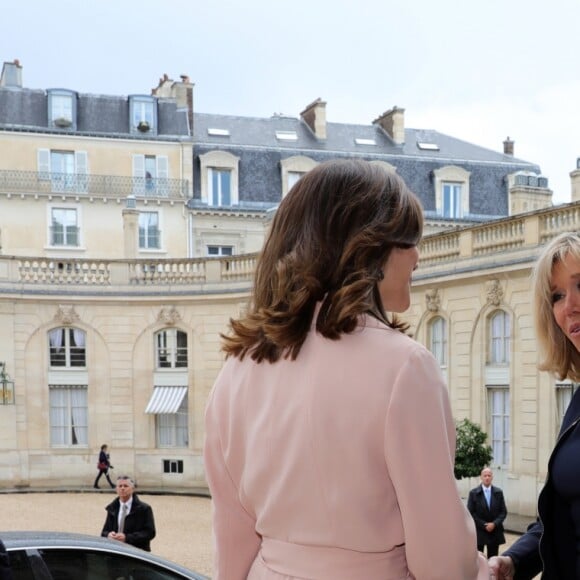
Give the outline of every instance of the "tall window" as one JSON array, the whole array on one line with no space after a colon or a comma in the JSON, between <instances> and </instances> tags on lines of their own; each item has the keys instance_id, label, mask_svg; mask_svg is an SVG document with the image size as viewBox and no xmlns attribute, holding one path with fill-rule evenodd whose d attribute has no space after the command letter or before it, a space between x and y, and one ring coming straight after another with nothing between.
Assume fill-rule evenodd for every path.
<instances>
[{"instance_id":1,"label":"tall window","mask_svg":"<svg viewBox=\"0 0 580 580\"><path fill-rule=\"evenodd\" d=\"M489 332L490 340L488 357L490 364L495 364L500 365L505 364L509 364L510 360L511 340L511 319L509 314L500 310L493 314L489 320Z\"/></svg>"},{"instance_id":2,"label":"tall window","mask_svg":"<svg viewBox=\"0 0 580 580\"><path fill-rule=\"evenodd\" d=\"M188 447L188 398L186 393L180 406L176 413L166 414L156 414L156 420L157 442L158 447Z\"/></svg>"},{"instance_id":3,"label":"tall window","mask_svg":"<svg viewBox=\"0 0 580 580\"><path fill-rule=\"evenodd\" d=\"M160 237L161 233L159 229L159 216L158 212L139 212L139 249L160 249Z\"/></svg>"},{"instance_id":4,"label":"tall window","mask_svg":"<svg viewBox=\"0 0 580 580\"><path fill-rule=\"evenodd\" d=\"M133 155L133 191L135 195L144 196L167 196L169 187L168 177L169 173L168 156L140 155Z\"/></svg>"},{"instance_id":5,"label":"tall window","mask_svg":"<svg viewBox=\"0 0 580 580\"><path fill-rule=\"evenodd\" d=\"M489 399L488 403L490 412L490 422L489 431L491 435L491 443L493 454L493 461L495 465L508 466L510 457L509 453L510 441L510 392L507 386L488 387L488 395Z\"/></svg>"},{"instance_id":6,"label":"tall window","mask_svg":"<svg viewBox=\"0 0 580 580\"><path fill-rule=\"evenodd\" d=\"M447 325L446 320L441 317L435 317L430 324L430 350L438 362L441 367L445 367L447 364Z\"/></svg>"},{"instance_id":7,"label":"tall window","mask_svg":"<svg viewBox=\"0 0 580 580\"><path fill-rule=\"evenodd\" d=\"M73 93L68 91L49 91L49 117L51 125L55 127L62 128L72 127L74 120L74 106Z\"/></svg>"},{"instance_id":8,"label":"tall window","mask_svg":"<svg viewBox=\"0 0 580 580\"><path fill-rule=\"evenodd\" d=\"M52 192L66 192L71 191L85 193L88 191L88 160L87 153L83 151L65 151L42 149L37 150L37 158L39 177L40 180L50 180Z\"/></svg>"},{"instance_id":9,"label":"tall window","mask_svg":"<svg viewBox=\"0 0 580 580\"><path fill-rule=\"evenodd\" d=\"M462 204L462 185L459 183L454 183L444 182L442 188L443 214L444 217L458 218L463 217Z\"/></svg>"},{"instance_id":10,"label":"tall window","mask_svg":"<svg viewBox=\"0 0 580 580\"><path fill-rule=\"evenodd\" d=\"M156 131L157 123L156 101L153 97L143 96L130 96L130 107L131 129L132 132L139 132L146 133L152 131Z\"/></svg>"},{"instance_id":11,"label":"tall window","mask_svg":"<svg viewBox=\"0 0 580 580\"><path fill-rule=\"evenodd\" d=\"M227 169L213 168L209 168L208 173L209 195L209 204L213 206L229 206L232 204L231 195L231 170Z\"/></svg>"},{"instance_id":12,"label":"tall window","mask_svg":"<svg viewBox=\"0 0 580 580\"><path fill-rule=\"evenodd\" d=\"M62 367L69 368L86 366L86 336L85 332L79 329L66 327L52 329L48 332L49 344L49 358L51 367Z\"/></svg>"},{"instance_id":13,"label":"tall window","mask_svg":"<svg viewBox=\"0 0 580 580\"><path fill-rule=\"evenodd\" d=\"M79 246L79 232L77 210L68 208L51 208L51 214L50 237L50 245L55 246L68 246L75 247Z\"/></svg>"},{"instance_id":14,"label":"tall window","mask_svg":"<svg viewBox=\"0 0 580 580\"><path fill-rule=\"evenodd\" d=\"M52 446L84 446L88 445L87 398L87 387L83 385L70 386L66 385L50 385L49 389L50 419L50 437Z\"/></svg>"},{"instance_id":15,"label":"tall window","mask_svg":"<svg viewBox=\"0 0 580 580\"><path fill-rule=\"evenodd\" d=\"M200 186L201 200L209 206L235 206L239 204L239 158L225 151L210 151L199 156L200 166Z\"/></svg>"},{"instance_id":16,"label":"tall window","mask_svg":"<svg viewBox=\"0 0 580 580\"><path fill-rule=\"evenodd\" d=\"M166 329L156 333L155 337L156 347L156 366L158 369L165 368L187 368L188 364L187 333L176 329Z\"/></svg>"},{"instance_id":17,"label":"tall window","mask_svg":"<svg viewBox=\"0 0 580 580\"><path fill-rule=\"evenodd\" d=\"M460 166L449 165L433 170L435 193L436 211L438 215L450 218L462 218L469 214L470 209L470 173Z\"/></svg>"},{"instance_id":18,"label":"tall window","mask_svg":"<svg viewBox=\"0 0 580 580\"><path fill-rule=\"evenodd\" d=\"M580 384L566 381L568 382L560 382L556 383L556 437L559 432L562 422L567 409L575 392L578 388Z\"/></svg>"}]
</instances>

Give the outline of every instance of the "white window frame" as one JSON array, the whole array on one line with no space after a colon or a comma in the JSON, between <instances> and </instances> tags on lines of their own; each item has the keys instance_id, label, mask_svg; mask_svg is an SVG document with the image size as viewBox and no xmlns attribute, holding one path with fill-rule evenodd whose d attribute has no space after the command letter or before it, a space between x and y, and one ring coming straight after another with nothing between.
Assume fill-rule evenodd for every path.
<instances>
[{"instance_id":1,"label":"white window frame","mask_svg":"<svg viewBox=\"0 0 580 580\"><path fill-rule=\"evenodd\" d=\"M489 442L492 448L493 456L493 464L497 466L506 467L510 465L511 426L510 390L508 385L495 385L487 387L489 418L488 430L489 436Z\"/></svg>"},{"instance_id":2,"label":"white window frame","mask_svg":"<svg viewBox=\"0 0 580 580\"><path fill-rule=\"evenodd\" d=\"M88 155L86 151L55 150L41 148L37 150L37 164L40 181L51 181L51 191L56 192L87 193L88 189Z\"/></svg>"},{"instance_id":3,"label":"white window frame","mask_svg":"<svg viewBox=\"0 0 580 580\"><path fill-rule=\"evenodd\" d=\"M49 405L50 439L51 447L88 447L88 390L87 385L49 385Z\"/></svg>"},{"instance_id":4,"label":"white window frame","mask_svg":"<svg viewBox=\"0 0 580 580\"><path fill-rule=\"evenodd\" d=\"M50 126L60 129L76 129L76 105L75 92L61 89L53 89L48 91L48 117ZM69 124L65 125L68 120Z\"/></svg>"},{"instance_id":5,"label":"white window frame","mask_svg":"<svg viewBox=\"0 0 580 580\"><path fill-rule=\"evenodd\" d=\"M51 369L61 370L66 369L79 370L86 369L87 352L86 343L87 336L85 331L74 327L57 327L48 331L49 365ZM58 360L64 360L64 364L52 364ZM77 359L84 364L72 364Z\"/></svg>"},{"instance_id":6,"label":"white window frame","mask_svg":"<svg viewBox=\"0 0 580 580\"><path fill-rule=\"evenodd\" d=\"M132 159L133 171L133 194L140 197L168 197L169 160L167 156L153 155L134 154Z\"/></svg>"},{"instance_id":7,"label":"white window frame","mask_svg":"<svg viewBox=\"0 0 580 580\"><path fill-rule=\"evenodd\" d=\"M81 234L79 208L75 207L55 205L48 207L49 216L48 235L48 246L52 248L72 248L77 249L81 247ZM63 229L62 238L62 243L56 243L55 225L55 212L66 212L67 218L74 216L74 220L69 222L66 218L62 224ZM69 232L70 227L74 228L74 235Z\"/></svg>"},{"instance_id":8,"label":"white window frame","mask_svg":"<svg viewBox=\"0 0 580 580\"><path fill-rule=\"evenodd\" d=\"M156 428L156 439L158 448L187 448L189 444L188 396L186 393L181 404L176 413L166 414L156 414L155 418Z\"/></svg>"},{"instance_id":9,"label":"white window frame","mask_svg":"<svg viewBox=\"0 0 580 580\"><path fill-rule=\"evenodd\" d=\"M230 257L234 255L234 247L230 245L207 244L206 249L206 255L209 257Z\"/></svg>"},{"instance_id":10,"label":"white window frame","mask_svg":"<svg viewBox=\"0 0 580 580\"><path fill-rule=\"evenodd\" d=\"M138 247L140 251L158 251L162 250L162 231L160 226L161 222L161 216L159 211L140 210L138 218ZM145 224L145 218L153 215L156 216L157 224L156 222L155 234L150 232L151 224ZM155 239L157 241L157 245L152 245Z\"/></svg>"},{"instance_id":11,"label":"white window frame","mask_svg":"<svg viewBox=\"0 0 580 580\"><path fill-rule=\"evenodd\" d=\"M232 197L232 170L227 168L220 168L210 167L208 170L208 205L216 207L229 207L233 205L231 201ZM227 175L227 191L224 187L224 183Z\"/></svg>"},{"instance_id":12,"label":"white window frame","mask_svg":"<svg viewBox=\"0 0 580 580\"><path fill-rule=\"evenodd\" d=\"M281 173L282 191L281 198L285 197L290 189L295 184L291 182L291 174L299 174L300 177L318 165L318 162L306 156L292 156L284 159L280 162Z\"/></svg>"},{"instance_id":13,"label":"white window frame","mask_svg":"<svg viewBox=\"0 0 580 580\"><path fill-rule=\"evenodd\" d=\"M440 367L445 368L447 367L447 320L441 316L435 316L429 323L429 349L437 361Z\"/></svg>"},{"instance_id":14,"label":"white window frame","mask_svg":"<svg viewBox=\"0 0 580 580\"><path fill-rule=\"evenodd\" d=\"M488 337L489 335L487 360L489 365L509 365L511 360L511 328L512 318L510 314L504 310L495 310L488 318Z\"/></svg>"},{"instance_id":15,"label":"white window frame","mask_svg":"<svg viewBox=\"0 0 580 580\"><path fill-rule=\"evenodd\" d=\"M212 175L212 170L230 170L230 206L237 206L239 203L239 158L225 151L211 151L207 153L199 156L200 162L200 173L201 201L209 206L213 206L211 181Z\"/></svg>"},{"instance_id":16,"label":"white window frame","mask_svg":"<svg viewBox=\"0 0 580 580\"><path fill-rule=\"evenodd\" d=\"M153 132L153 133L157 133L157 126L158 122L157 117L157 102L154 97L143 95L133 95L129 97L130 109L130 131L133 133L142 133L138 128L139 122L144 122L148 123L149 127L145 134Z\"/></svg>"},{"instance_id":17,"label":"white window frame","mask_svg":"<svg viewBox=\"0 0 580 580\"><path fill-rule=\"evenodd\" d=\"M460 186L460 199L457 208L453 208L456 215L447 216L452 219L466 217L470 212L470 172L458 166L447 166L434 170L434 176L436 211L438 215L445 216L444 197L444 186Z\"/></svg>"},{"instance_id":18,"label":"white window frame","mask_svg":"<svg viewBox=\"0 0 580 580\"><path fill-rule=\"evenodd\" d=\"M155 333L154 337L155 345L155 364L157 370L176 369L184 370L188 368L188 334L182 330L175 328L165 328ZM180 347L179 340L185 339L185 345Z\"/></svg>"}]
</instances>

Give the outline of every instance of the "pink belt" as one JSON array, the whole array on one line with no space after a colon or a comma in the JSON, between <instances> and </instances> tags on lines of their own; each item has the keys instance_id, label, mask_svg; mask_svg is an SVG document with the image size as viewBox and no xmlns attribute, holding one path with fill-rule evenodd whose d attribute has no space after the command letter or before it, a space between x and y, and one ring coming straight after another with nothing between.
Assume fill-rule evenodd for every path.
<instances>
[{"instance_id":1,"label":"pink belt","mask_svg":"<svg viewBox=\"0 0 580 580\"><path fill-rule=\"evenodd\" d=\"M407 565L404 546L397 547L387 552L362 552L339 548L310 546L295 544L264 537L262 542L260 555L265 565L274 572L292 577L314 579L351 580L358 578L368 580L401 580L410 577Z\"/></svg>"}]
</instances>

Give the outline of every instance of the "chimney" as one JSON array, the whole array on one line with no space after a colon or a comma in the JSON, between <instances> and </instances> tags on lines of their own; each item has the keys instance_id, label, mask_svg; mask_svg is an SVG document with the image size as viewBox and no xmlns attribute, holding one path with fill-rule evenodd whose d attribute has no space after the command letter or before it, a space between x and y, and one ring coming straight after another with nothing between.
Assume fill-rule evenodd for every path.
<instances>
[{"instance_id":1,"label":"chimney","mask_svg":"<svg viewBox=\"0 0 580 580\"><path fill-rule=\"evenodd\" d=\"M193 135L193 90L194 84L190 82L189 76L185 75L180 75L181 81L177 82L169 78L165 73L159 80L158 86L152 89L152 95L162 98L175 98L178 108L186 108L188 112L188 118L190 129Z\"/></svg>"},{"instance_id":2,"label":"chimney","mask_svg":"<svg viewBox=\"0 0 580 580\"><path fill-rule=\"evenodd\" d=\"M300 114L302 119L312 131L317 138L323 140L327 138L326 125L326 103L319 98L318 98L304 109Z\"/></svg>"},{"instance_id":3,"label":"chimney","mask_svg":"<svg viewBox=\"0 0 580 580\"><path fill-rule=\"evenodd\" d=\"M505 155L508 155L513 156L514 154L514 141L510 139L509 135L503 143L503 151Z\"/></svg>"},{"instance_id":4,"label":"chimney","mask_svg":"<svg viewBox=\"0 0 580 580\"><path fill-rule=\"evenodd\" d=\"M400 145L405 143L404 109L394 106L394 107L386 111L376 119L373 122L373 124L378 124L389 136L395 143Z\"/></svg>"},{"instance_id":5,"label":"chimney","mask_svg":"<svg viewBox=\"0 0 580 580\"><path fill-rule=\"evenodd\" d=\"M4 62L1 75L0 76L0 87L13 87L22 88L22 67L18 59L16 59L12 62Z\"/></svg>"}]
</instances>

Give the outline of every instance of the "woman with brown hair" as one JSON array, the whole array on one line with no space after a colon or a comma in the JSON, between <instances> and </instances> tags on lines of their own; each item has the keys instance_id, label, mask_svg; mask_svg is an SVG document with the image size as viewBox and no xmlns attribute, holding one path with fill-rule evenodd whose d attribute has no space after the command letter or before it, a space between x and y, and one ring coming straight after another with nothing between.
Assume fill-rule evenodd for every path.
<instances>
[{"instance_id":1,"label":"woman with brown hair","mask_svg":"<svg viewBox=\"0 0 580 580\"><path fill-rule=\"evenodd\" d=\"M469 580L488 578L486 559L477 555L474 524L459 496L453 473L455 433L446 386L433 355L404 333L408 327L393 315L409 308L411 276L417 265L423 222L421 204L399 177L374 164L362 161L347 160L322 163L300 179L280 204L256 267L252 301L246 314L231 323L231 330L222 340L227 359L210 395L206 412L205 467L214 506L215 563L213 580L278 579L382 580L399 578Z\"/></svg>"}]
</instances>

